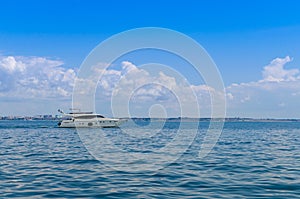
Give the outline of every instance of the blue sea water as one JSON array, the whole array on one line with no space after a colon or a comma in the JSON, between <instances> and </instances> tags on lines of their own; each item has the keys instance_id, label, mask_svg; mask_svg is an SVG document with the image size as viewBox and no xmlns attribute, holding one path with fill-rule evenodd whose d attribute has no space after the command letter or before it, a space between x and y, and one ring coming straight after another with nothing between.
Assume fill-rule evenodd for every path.
<instances>
[{"instance_id":1,"label":"blue sea water","mask_svg":"<svg viewBox=\"0 0 300 199\"><path fill-rule=\"evenodd\" d=\"M183 154L165 167L154 172L144 172L123 170L117 170L92 156L84 145L75 129L68 129L56 128L56 121L0 121L0 198L81 198L85 197L98 198L232 198L300 198L300 123L294 122L231 122L225 123L223 131L212 151L205 158L199 158L198 153L201 148L201 144L209 123L201 122L197 135L191 144ZM107 137L125 150L142 150L141 145L149 146L145 152L151 154L155 147L166 144L174 138L179 124L175 122L165 124L158 134L150 137L133 139L120 133L120 129L103 129ZM141 123L140 128L127 123L127 127L136 133L142 133L147 123ZM189 132L189 123L186 123L184 128Z\"/></svg>"}]
</instances>

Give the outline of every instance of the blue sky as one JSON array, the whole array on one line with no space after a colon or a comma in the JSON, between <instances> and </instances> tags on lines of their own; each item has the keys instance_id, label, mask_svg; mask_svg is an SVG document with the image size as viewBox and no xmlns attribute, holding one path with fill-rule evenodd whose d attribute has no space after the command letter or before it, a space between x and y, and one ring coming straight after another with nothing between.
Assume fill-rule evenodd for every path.
<instances>
[{"instance_id":1,"label":"blue sky","mask_svg":"<svg viewBox=\"0 0 300 199\"><path fill-rule=\"evenodd\" d=\"M57 1L13 1L2 1L0 8L0 54L3 70L0 74L2 85L0 98L2 111L0 115L29 113L34 114L55 112L56 106L60 106L63 102L52 102L51 97L55 97L55 93L40 100L38 97L31 99L26 97L26 93L22 93L22 97L12 91L8 84L17 84L13 77L17 77L23 69L19 68L19 73L8 73L4 71L7 57L11 57L20 62L27 64L32 63L27 59L38 58L44 58L43 66L34 65L37 71L42 67L59 66L55 71L59 74L65 73L70 79L74 74L67 69L74 69L74 73L84 59L95 46L112 35L129 29L143 27L162 27L179 31L191 37L200 43L207 51L217 64L229 93L233 94L228 103L228 116L273 117L300 117L295 108L298 108L296 94L292 98L284 99L280 95L283 84L294 85L284 89L291 93L297 93L298 74L287 73L293 77L285 75L287 70L300 69L300 2L296 1L180 1ZM283 67L282 76L275 91L263 92L259 89L254 89L253 82L258 82L267 79L263 75L265 66L269 65L277 58L284 60L287 56L291 57L289 61L278 61L278 68ZM28 72L22 76L28 88L28 81L35 82L44 78L44 82L50 80ZM248 104L239 104L230 101L248 89L248 93L244 97ZM130 60L136 65L143 64L147 57ZM271 99L275 105L264 109L264 104ZM243 91L232 90L232 84L238 84ZM31 107L38 103L31 111L21 108L22 104ZM64 98L62 107L67 107L69 102L68 98ZM73 87L70 83L64 90L68 91ZM43 107L44 100L48 101L49 107ZM48 87L58 86L49 82ZM262 97L252 101L258 94ZM273 68L266 72L274 73ZM278 110L277 104L282 109ZM252 98L251 93L255 93ZM44 71L45 74L50 72Z\"/></svg>"}]
</instances>

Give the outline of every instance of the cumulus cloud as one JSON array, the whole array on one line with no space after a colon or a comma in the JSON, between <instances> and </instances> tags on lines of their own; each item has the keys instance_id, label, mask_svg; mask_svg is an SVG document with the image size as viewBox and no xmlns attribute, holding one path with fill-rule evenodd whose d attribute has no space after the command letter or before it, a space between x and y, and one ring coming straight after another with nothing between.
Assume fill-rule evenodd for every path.
<instances>
[{"instance_id":1,"label":"cumulus cloud","mask_svg":"<svg viewBox=\"0 0 300 199\"><path fill-rule=\"evenodd\" d=\"M6 72L11 74L12 73L16 71L20 71L21 72L25 70L25 66L24 63L16 61L14 57L10 56L6 57L4 57L0 62L0 68L1 68L6 71Z\"/></svg>"},{"instance_id":2,"label":"cumulus cloud","mask_svg":"<svg viewBox=\"0 0 300 199\"><path fill-rule=\"evenodd\" d=\"M286 58L277 58L271 61L271 62L269 65L265 66L263 72L262 71L264 81L274 81L278 82L283 81L294 81L299 78L296 76L299 74L299 70L297 69L284 69L285 64L286 64L292 61L292 59L288 56L284 57Z\"/></svg>"},{"instance_id":3,"label":"cumulus cloud","mask_svg":"<svg viewBox=\"0 0 300 199\"><path fill-rule=\"evenodd\" d=\"M113 95L132 96L135 100L139 100L140 98L152 100L162 99L169 100L174 97L173 95L185 96L185 100L189 100L191 96L186 91L192 92L196 96L201 97L215 91L207 85L191 85L182 77L175 77L168 73L168 71L163 69L151 73L144 68L140 68L128 61L123 61L121 64L121 70L115 70L111 69L105 70L101 70L93 69L99 74L95 76L99 76L101 74L98 84L98 88L99 94L111 97Z\"/></svg>"},{"instance_id":4,"label":"cumulus cloud","mask_svg":"<svg viewBox=\"0 0 300 199\"><path fill-rule=\"evenodd\" d=\"M74 69L67 69L62 66L63 62L58 60L54 60L42 57L35 57L13 56L2 56L0 59L0 96L5 97L33 98L65 97L70 96L76 75Z\"/></svg>"},{"instance_id":5,"label":"cumulus cloud","mask_svg":"<svg viewBox=\"0 0 300 199\"><path fill-rule=\"evenodd\" d=\"M202 107L206 109L210 107L211 102L210 97L211 92L215 92L214 90L206 85L190 85L185 78L176 73L173 69L153 66L148 67L138 67L134 64L128 61L123 61L121 64L121 70L97 68L97 66L92 69L94 72L91 77L86 80L79 80L81 85L77 86L86 89L78 89L81 95L85 92L94 92L94 89L88 89L88 87L94 88L97 82L97 88L96 99L100 99L102 101L112 101L114 107L119 107L118 110L127 107L130 103L134 107L141 107L143 110L150 106L158 103L173 111L177 110L177 116L180 115L180 111L183 109L189 110L188 113L194 113L198 106ZM83 105L87 103L79 103Z\"/></svg>"},{"instance_id":6,"label":"cumulus cloud","mask_svg":"<svg viewBox=\"0 0 300 199\"><path fill-rule=\"evenodd\" d=\"M299 117L300 115L295 112L298 107L300 85L299 70L298 68L290 69L285 69L286 64L293 60L287 55L285 58L276 58L263 68L261 80L253 82L248 82L237 84L232 84L226 88L227 93L228 111L231 115L240 116L267 117Z\"/></svg>"},{"instance_id":7,"label":"cumulus cloud","mask_svg":"<svg viewBox=\"0 0 300 199\"><path fill-rule=\"evenodd\" d=\"M84 95L88 93L95 94L94 88L97 87L96 94L96 100L99 99L103 102L114 103L112 107L120 110L131 103L134 108L144 116L152 105L159 103L166 109L173 111L173 116L181 114L182 109L188 110L187 116L192 116L196 106L199 106L201 111L211 108L211 96L217 97L221 95L212 88L206 85L197 85L189 84L184 77L171 70L159 67L148 70L149 68L138 67L134 64L128 61L123 61L119 70L110 68L106 69L96 66L92 68L92 78L84 79L77 78L75 69L65 67L63 62L59 60L55 60L42 57L6 56L0 56L0 97L19 99L28 98L43 98L70 99L73 92L75 81L80 82L79 95ZM227 109L229 116L272 117L300 117L296 112L300 98L300 72L298 68L288 69L285 66L293 60L287 56L283 58L277 58L271 61L268 65L263 67L261 80L256 81L232 84L226 87ZM201 114L209 117L209 109L207 114ZM99 65L108 65L103 63ZM124 116L123 112L120 116Z\"/></svg>"},{"instance_id":8,"label":"cumulus cloud","mask_svg":"<svg viewBox=\"0 0 300 199\"><path fill-rule=\"evenodd\" d=\"M128 61L122 61L120 70L110 69L104 69L103 63L96 66L92 67L92 76L86 79L78 78L75 69L65 67L63 62L59 60L55 60L42 57L6 56L0 56L0 97L4 100L5 98L16 99L48 99L52 98L59 99L70 99L73 92L74 85L80 85L77 89L78 95L83 96L90 94L95 94L94 88L97 87L96 94L96 99L108 102L113 99L117 99L117 105L126 102L126 107L129 103L133 103L133 107L139 107L144 110L149 106L159 103L173 111L174 111L174 116L180 114L181 109L190 109L190 113L196 110L197 102L202 100L201 104L208 103L202 107L208 107L210 103L208 94L214 90L204 85L190 85L182 76L175 77L166 70L162 70L150 71L145 68L141 68Z\"/></svg>"}]
</instances>

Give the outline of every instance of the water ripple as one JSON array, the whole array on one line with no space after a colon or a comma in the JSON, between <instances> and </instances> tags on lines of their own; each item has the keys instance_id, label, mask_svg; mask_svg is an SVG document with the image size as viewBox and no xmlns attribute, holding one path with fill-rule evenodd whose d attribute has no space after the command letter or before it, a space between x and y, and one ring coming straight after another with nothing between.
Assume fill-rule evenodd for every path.
<instances>
[{"instance_id":1,"label":"water ripple","mask_svg":"<svg viewBox=\"0 0 300 199\"><path fill-rule=\"evenodd\" d=\"M6 122L0 121L0 198L81 198L85 197L96 198L137 198L252 198L299 198L300 192L300 123L226 123L219 141L211 153L203 159L199 159L197 155L201 145L207 124L203 124L193 143L179 159L156 173L118 171L101 162L96 160L91 156L83 145L74 129L62 129L54 128L56 122L38 121L19 122L13 121ZM163 132L150 139L134 139L127 135L115 134L116 130L112 129L106 130L116 144L129 150L143 151L151 154L152 149L166 143L173 138L174 130L166 125Z\"/></svg>"}]
</instances>

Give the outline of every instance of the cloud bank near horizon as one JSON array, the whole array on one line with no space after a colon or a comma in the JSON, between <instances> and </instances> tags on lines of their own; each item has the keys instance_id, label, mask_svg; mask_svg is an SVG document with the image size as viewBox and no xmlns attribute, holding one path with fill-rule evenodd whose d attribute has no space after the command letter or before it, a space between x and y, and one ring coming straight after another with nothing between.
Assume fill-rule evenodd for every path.
<instances>
[{"instance_id":1,"label":"cloud bank near horizon","mask_svg":"<svg viewBox=\"0 0 300 199\"><path fill-rule=\"evenodd\" d=\"M98 83L96 96L103 101L109 101L117 92L117 96L128 100L128 95L130 94L131 105L136 110L142 114L148 114L149 110L153 104L160 104L166 108L172 110L172 114L180 114L180 109L178 102L179 95L181 102L187 103L187 108L191 109L195 107L189 107L188 103L196 99L200 106L200 110L204 114L208 114L210 107L210 92L214 92L214 89L204 85L192 85L187 83L188 77L182 78L175 77L164 71L157 71L157 74L152 74L128 61L122 61L120 70L111 69L101 70L94 68L95 72L95 79L102 73L102 77ZM226 87L227 108L228 116L270 117L300 117L300 114L296 111L299 107L298 103L300 98L300 72L298 68L286 69L285 65L293 61L287 56L283 58L276 58L267 65L263 67L261 79L253 82L234 83ZM70 100L70 105L77 68L65 68L63 61L40 57L10 56L0 56L0 96L1 106L5 106L7 99L35 99L33 100L53 99L57 100L61 99ZM129 94L128 91L135 91Z\"/></svg>"},{"instance_id":2,"label":"cloud bank near horizon","mask_svg":"<svg viewBox=\"0 0 300 199\"><path fill-rule=\"evenodd\" d=\"M232 84L226 88L227 92L227 98L228 110L232 110L234 115L242 115L243 112L253 115L256 113L260 113L261 117L300 117L300 114L296 111L299 107L298 103L300 99L300 74L299 69L286 69L285 65L293 60L287 55L285 58L276 58L263 68L262 73L262 79L256 81L236 84Z\"/></svg>"}]
</instances>

